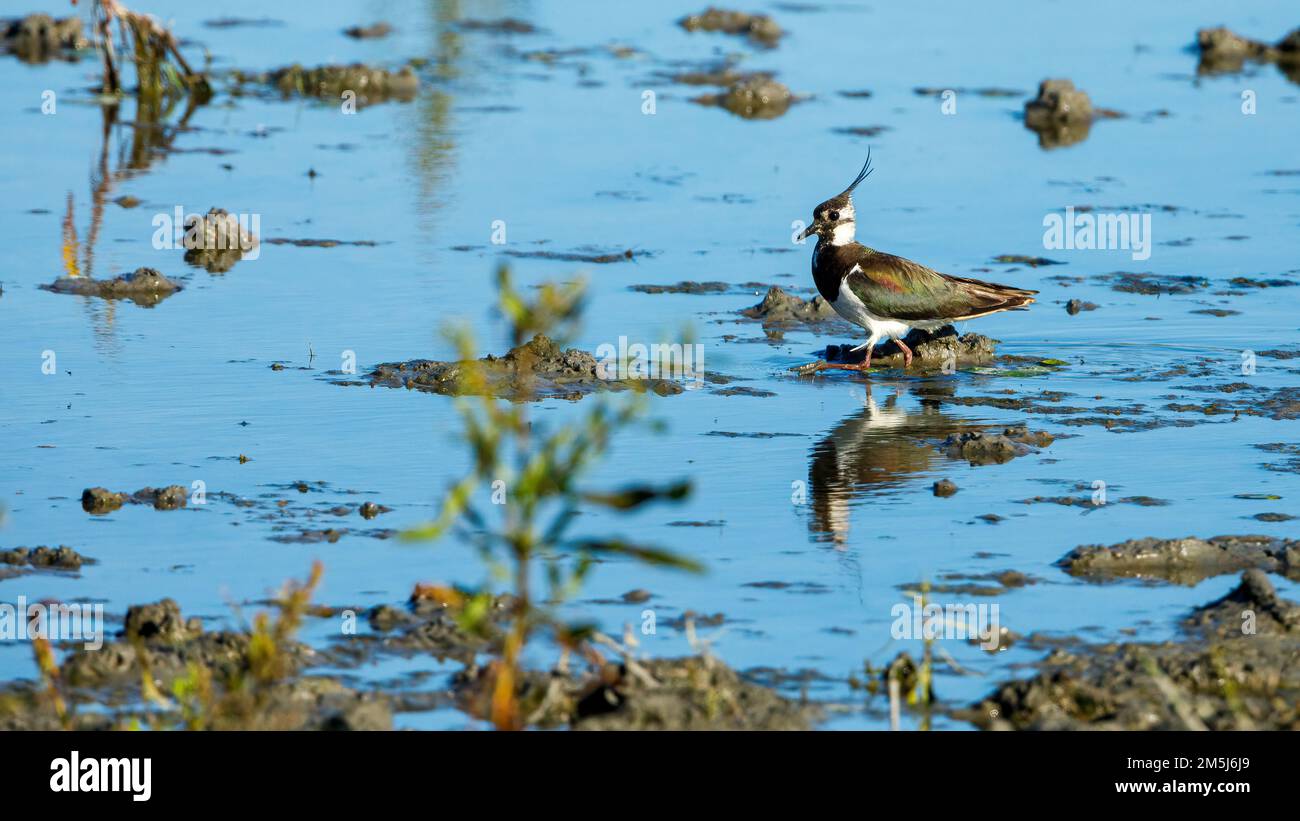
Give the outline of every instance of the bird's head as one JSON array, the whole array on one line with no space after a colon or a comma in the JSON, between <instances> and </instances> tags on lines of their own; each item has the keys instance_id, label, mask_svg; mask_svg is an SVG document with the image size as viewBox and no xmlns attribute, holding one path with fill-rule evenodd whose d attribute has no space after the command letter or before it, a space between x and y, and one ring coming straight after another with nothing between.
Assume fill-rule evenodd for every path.
<instances>
[{"instance_id":1,"label":"bird's head","mask_svg":"<svg viewBox=\"0 0 1300 821\"><path fill-rule=\"evenodd\" d=\"M855 212L851 193L872 172L870 150L866 162L853 182L840 194L818 205L814 210L812 224L801 234L800 240L814 235L835 245L846 244L853 241L855 236Z\"/></svg>"}]
</instances>

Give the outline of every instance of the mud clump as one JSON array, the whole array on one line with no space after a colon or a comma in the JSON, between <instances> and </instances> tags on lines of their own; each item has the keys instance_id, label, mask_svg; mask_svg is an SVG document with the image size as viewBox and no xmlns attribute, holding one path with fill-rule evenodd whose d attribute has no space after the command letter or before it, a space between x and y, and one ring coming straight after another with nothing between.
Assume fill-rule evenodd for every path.
<instances>
[{"instance_id":1,"label":"mud clump","mask_svg":"<svg viewBox=\"0 0 1300 821\"><path fill-rule=\"evenodd\" d=\"M1085 311L1092 311L1097 310L1099 306L1095 303L1074 298L1069 300L1066 304L1066 310L1068 314L1073 316Z\"/></svg>"},{"instance_id":2,"label":"mud clump","mask_svg":"<svg viewBox=\"0 0 1300 821\"><path fill-rule=\"evenodd\" d=\"M55 18L43 13L35 13L19 19L0 20L0 51L15 54L22 62L41 63L58 58L72 57L72 52L88 47L89 43L84 35L82 22L79 17Z\"/></svg>"},{"instance_id":3,"label":"mud clump","mask_svg":"<svg viewBox=\"0 0 1300 821\"><path fill-rule=\"evenodd\" d=\"M1061 261L1054 260L1039 256L1019 254L1002 254L994 257L992 261L997 264L1014 265L1022 264L1034 268L1043 266L1060 265L1065 263Z\"/></svg>"},{"instance_id":4,"label":"mud clump","mask_svg":"<svg viewBox=\"0 0 1300 821\"><path fill-rule=\"evenodd\" d=\"M473 19L463 20L455 26L462 31L484 32L492 34L533 34L538 32L538 28L529 22L513 18L504 18L495 20L477 20Z\"/></svg>"},{"instance_id":5,"label":"mud clump","mask_svg":"<svg viewBox=\"0 0 1300 821\"><path fill-rule=\"evenodd\" d=\"M1099 281L1109 284L1111 288L1117 292L1159 296L1163 294L1176 295L1183 295L1196 293L1210 286L1210 281L1203 277L1192 275L1161 275L1146 273L1117 272L1097 277Z\"/></svg>"},{"instance_id":6,"label":"mud clump","mask_svg":"<svg viewBox=\"0 0 1300 821\"><path fill-rule=\"evenodd\" d=\"M1072 145L1087 139L1092 123L1101 112L1095 112L1087 92L1076 88L1070 79L1047 79L1040 84L1037 97L1024 105L1024 125L1038 134L1040 148L1054 148Z\"/></svg>"},{"instance_id":7,"label":"mud clump","mask_svg":"<svg viewBox=\"0 0 1300 821\"><path fill-rule=\"evenodd\" d=\"M168 598L156 603L132 606L128 609L125 619L124 634L129 640L133 638L172 642L184 641L202 633L202 625L198 619L183 620L178 603Z\"/></svg>"},{"instance_id":8,"label":"mud clump","mask_svg":"<svg viewBox=\"0 0 1300 821\"><path fill-rule=\"evenodd\" d=\"M683 386L673 380L653 378L619 379L605 370L610 363L598 360L588 352L575 349L562 350L546 336L538 335L500 357L489 355L479 360L455 362L423 360L379 364L369 375L369 385L412 389L448 395L484 394L516 401L530 401L548 398L578 399L597 391L642 387L660 395L671 395L683 392Z\"/></svg>"},{"instance_id":9,"label":"mud clump","mask_svg":"<svg viewBox=\"0 0 1300 821\"><path fill-rule=\"evenodd\" d=\"M1183 621L1184 640L1159 644L1123 643L1054 650L1040 665L1040 672L1031 678L1005 683L980 703L954 714L986 729L1075 730L1085 729L1190 730L1300 729L1300 710L1296 699L1300 681L1300 607L1281 599L1262 570L1247 570L1236 589L1223 598L1197 609ZM1255 614L1251 628L1244 629L1243 611Z\"/></svg>"},{"instance_id":10,"label":"mud clump","mask_svg":"<svg viewBox=\"0 0 1300 821\"><path fill-rule=\"evenodd\" d=\"M95 514L104 514L120 508L129 498L127 494L113 492L101 487L95 487L84 490L81 499L82 508L88 513Z\"/></svg>"},{"instance_id":11,"label":"mud clump","mask_svg":"<svg viewBox=\"0 0 1300 821\"><path fill-rule=\"evenodd\" d=\"M1277 593L1264 571L1257 569L1244 571L1239 586L1221 598L1197 609L1182 623L1186 629L1223 639L1242 636L1242 614L1248 610L1254 614L1253 635L1288 634L1300 635L1300 606L1281 598Z\"/></svg>"},{"instance_id":12,"label":"mud clump","mask_svg":"<svg viewBox=\"0 0 1300 821\"><path fill-rule=\"evenodd\" d=\"M1030 431L1024 426L1006 428L1000 435L976 431L950 435L938 448L951 458L965 460L974 466L1002 464L1015 458L1033 453L1036 449L1049 446L1053 441L1052 435L1041 431Z\"/></svg>"},{"instance_id":13,"label":"mud clump","mask_svg":"<svg viewBox=\"0 0 1300 821\"><path fill-rule=\"evenodd\" d=\"M169 279L155 269L143 267L109 280L98 280L85 277L61 277L51 284L39 286L44 290L57 293L91 296L107 299L127 299L143 307L153 307L166 298L181 290L182 286Z\"/></svg>"},{"instance_id":14,"label":"mud clump","mask_svg":"<svg viewBox=\"0 0 1300 821\"><path fill-rule=\"evenodd\" d=\"M780 26L769 16L709 7L703 12L684 17L677 23L685 30L691 32L703 31L745 36L754 44L767 48L776 47L784 33Z\"/></svg>"},{"instance_id":15,"label":"mud clump","mask_svg":"<svg viewBox=\"0 0 1300 821\"><path fill-rule=\"evenodd\" d=\"M146 487L132 494L110 491L102 487L92 487L84 490L81 499L82 508L88 513L97 515L109 513L120 508L125 504L150 505L159 510L173 510L185 507L188 495L187 489L179 484L160 488Z\"/></svg>"},{"instance_id":16,"label":"mud clump","mask_svg":"<svg viewBox=\"0 0 1300 821\"><path fill-rule=\"evenodd\" d=\"M256 247L259 241L255 235L241 224L236 216L221 208L212 208L204 215L189 218L185 235L185 262L203 268L210 273L226 273L250 251Z\"/></svg>"},{"instance_id":17,"label":"mud clump","mask_svg":"<svg viewBox=\"0 0 1300 821\"><path fill-rule=\"evenodd\" d=\"M285 98L294 96L316 98L338 103L346 91L355 94L355 101L358 106L380 103L391 100L408 101L415 97L420 87L420 81L410 64L395 71L355 63L348 65L331 65L308 68L298 64L284 67L265 73L251 73L235 72L232 76L239 86L254 84L269 86Z\"/></svg>"},{"instance_id":18,"label":"mud clump","mask_svg":"<svg viewBox=\"0 0 1300 821\"><path fill-rule=\"evenodd\" d=\"M51 547L39 546L34 548L20 547L0 551L0 579L8 578L17 575L22 575L27 569L75 571L80 569L83 565L95 562L83 556L68 546Z\"/></svg>"},{"instance_id":19,"label":"mud clump","mask_svg":"<svg viewBox=\"0 0 1300 821\"><path fill-rule=\"evenodd\" d=\"M503 253L509 256L520 258L572 262L580 262L596 264L607 264L630 261L634 260L639 254L630 248L615 252L589 252L581 250L577 250L570 252L509 250Z\"/></svg>"},{"instance_id":20,"label":"mud clump","mask_svg":"<svg viewBox=\"0 0 1300 821\"><path fill-rule=\"evenodd\" d=\"M739 312L742 316L761 321L765 324L801 324L805 325L824 322L829 320L842 321L828 301L818 295L809 300L787 293L778 286L771 286L760 303Z\"/></svg>"},{"instance_id":21,"label":"mud clump","mask_svg":"<svg viewBox=\"0 0 1300 821\"><path fill-rule=\"evenodd\" d=\"M1263 536L1242 536L1220 536L1205 540L1193 537L1172 539L1142 538L1111 545L1084 545L1076 548L1056 563L1071 575L1101 581L1123 578L1153 578L1179 584L1194 585L1207 578L1253 568L1286 575L1300 580L1300 542Z\"/></svg>"},{"instance_id":22,"label":"mud clump","mask_svg":"<svg viewBox=\"0 0 1300 821\"><path fill-rule=\"evenodd\" d=\"M640 284L629 286L630 290L641 293L650 294L704 294L723 293L729 290L731 286L724 282L714 281L699 282L693 281L682 281L675 284Z\"/></svg>"},{"instance_id":23,"label":"mud clump","mask_svg":"<svg viewBox=\"0 0 1300 821\"><path fill-rule=\"evenodd\" d=\"M1244 37L1224 27L1200 29L1197 33L1197 44L1200 54L1198 73L1205 74L1235 73L1241 71L1247 61L1258 63L1276 63L1291 80L1300 82L1300 28L1295 29L1275 44Z\"/></svg>"},{"instance_id":24,"label":"mud clump","mask_svg":"<svg viewBox=\"0 0 1300 821\"><path fill-rule=\"evenodd\" d=\"M402 657L431 656L439 660L453 659L471 668L478 653L499 652L503 639L502 619L507 615L513 600L507 596L498 596L491 603L488 616L474 633L466 632L443 601L423 595L421 586L404 606L382 604L371 608L366 614L371 633L353 635L335 642L322 652L325 663L348 667L356 667L372 663L379 654Z\"/></svg>"},{"instance_id":25,"label":"mud clump","mask_svg":"<svg viewBox=\"0 0 1300 821\"><path fill-rule=\"evenodd\" d=\"M721 93L704 95L693 98L693 102L708 106L717 106L745 119L773 119L782 116L796 100L788 87L765 74L754 74L739 79Z\"/></svg>"},{"instance_id":26,"label":"mud clump","mask_svg":"<svg viewBox=\"0 0 1300 821\"><path fill-rule=\"evenodd\" d=\"M380 21L373 24L365 26L357 25L346 28L342 32L347 36L356 39L377 39L389 36L394 30L390 23Z\"/></svg>"},{"instance_id":27,"label":"mud clump","mask_svg":"<svg viewBox=\"0 0 1300 821\"><path fill-rule=\"evenodd\" d=\"M1084 91L1076 88L1070 79L1048 79L1040 83L1037 97L1025 104L1025 121L1028 126L1035 129L1049 127L1057 123L1090 121L1094 115L1090 98Z\"/></svg>"},{"instance_id":28,"label":"mud clump","mask_svg":"<svg viewBox=\"0 0 1300 821\"><path fill-rule=\"evenodd\" d=\"M937 497L946 498L955 495L958 491L958 487L955 483L948 479L942 479L933 483L932 488L933 495Z\"/></svg>"},{"instance_id":29,"label":"mud clump","mask_svg":"<svg viewBox=\"0 0 1300 821\"><path fill-rule=\"evenodd\" d=\"M946 326L935 331L912 330L903 340L913 352L912 367L924 370L942 369L947 366L975 365L990 362L994 357L997 340L975 333L958 334L954 326ZM906 360L901 348L891 340L875 349L872 359L873 367L904 367ZM826 359L833 362L860 361L865 355L865 350L855 353L851 350L857 346L847 345L828 346L825 352Z\"/></svg>"}]
</instances>

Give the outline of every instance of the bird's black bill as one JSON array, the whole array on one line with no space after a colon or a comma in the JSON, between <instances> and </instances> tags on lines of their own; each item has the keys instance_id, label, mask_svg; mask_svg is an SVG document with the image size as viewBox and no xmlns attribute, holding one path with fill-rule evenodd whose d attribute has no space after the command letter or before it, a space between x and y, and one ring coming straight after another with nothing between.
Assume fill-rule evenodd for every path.
<instances>
[{"instance_id":1,"label":"bird's black bill","mask_svg":"<svg viewBox=\"0 0 1300 821\"><path fill-rule=\"evenodd\" d=\"M807 238L813 235L817 232L817 226L818 225L814 224L809 226L800 234L799 239L802 240Z\"/></svg>"}]
</instances>

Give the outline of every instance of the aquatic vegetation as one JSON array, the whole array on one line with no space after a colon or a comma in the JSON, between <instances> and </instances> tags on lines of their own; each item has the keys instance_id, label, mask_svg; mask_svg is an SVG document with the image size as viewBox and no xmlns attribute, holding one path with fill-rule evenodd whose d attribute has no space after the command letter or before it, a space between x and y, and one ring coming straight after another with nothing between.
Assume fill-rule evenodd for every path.
<instances>
[{"instance_id":1,"label":"aquatic vegetation","mask_svg":"<svg viewBox=\"0 0 1300 821\"><path fill-rule=\"evenodd\" d=\"M626 512L654 502L684 499L691 489L686 481L666 486L632 485L602 493L581 488L581 477L603 456L616 432L635 421L643 410L643 397L635 396L617 406L599 401L577 422L548 428L530 420L528 404L503 402L489 395L481 369L470 368L461 375L467 395L458 399L464 437L473 458L473 469L449 490L437 519L403 535L410 540L435 540L453 532L476 549L491 575L512 578L509 628L501 653L491 666L489 719L500 729L520 729L526 720L519 706L520 656L534 634L545 631L567 650L585 648L594 628L589 625L563 623L555 613L554 606L577 593L597 559L622 556L646 564L700 571L701 564L669 550L616 538L570 536L569 527L585 505ZM508 268L502 266L497 273L500 312L509 322L512 349L538 334L562 339L570 335L582 310L584 284L544 284L531 300L514 288ZM465 595L446 587L433 591L458 612L462 626L469 632L481 631L490 614L494 595L486 588ZM465 362L476 358L476 346L469 330L463 327L448 331ZM491 493L495 515L488 515L479 505L485 492ZM540 566L546 581L546 597L537 593L535 574ZM529 369L520 368L521 378L528 379Z\"/></svg>"}]
</instances>

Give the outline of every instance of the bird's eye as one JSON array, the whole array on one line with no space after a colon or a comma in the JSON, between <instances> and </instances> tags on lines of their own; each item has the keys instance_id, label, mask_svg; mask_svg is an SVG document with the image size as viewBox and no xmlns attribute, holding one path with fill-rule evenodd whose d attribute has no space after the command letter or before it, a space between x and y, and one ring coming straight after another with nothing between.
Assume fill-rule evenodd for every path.
<instances>
[{"instance_id":1,"label":"bird's eye","mask_svg":"<svg viewBox=\"0 0 1300 821\"><path fill-rule=\"evenodd\" d=\"M838 221L840 217L839 211L835 210L829 212L828 216L831 221Z\"/></svg>"}]
</instances>

